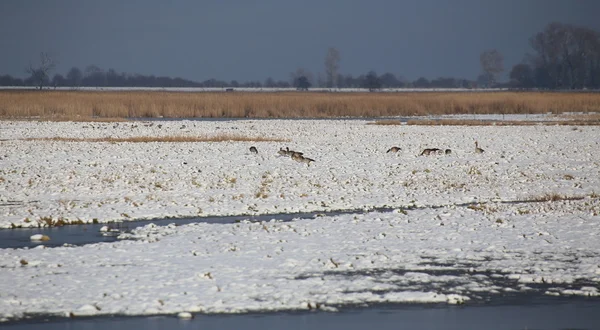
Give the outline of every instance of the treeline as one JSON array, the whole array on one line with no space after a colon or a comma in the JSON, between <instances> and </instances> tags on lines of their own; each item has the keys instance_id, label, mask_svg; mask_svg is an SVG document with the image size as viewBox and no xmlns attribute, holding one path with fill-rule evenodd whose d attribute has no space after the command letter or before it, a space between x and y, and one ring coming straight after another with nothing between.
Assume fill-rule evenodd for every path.
<instances>
[{"instance_id":1,"label":"treeline","mask_svg":"<svg viewBox=\"0 0 600 330\"><path fill-rule=\"evenodd\" d=\"M71 68L65 75L57 73L50 79L48 75L33 74L29 77L24 79L16 78L9 75L0 76L0 86L40 86L63 87L146 87L203 87L200 83L194 81L178 78L149 76L138 74L117 73L113 68L105 71L94 65L90 65L83 71L76 67Z\"/></svg>"},{"instance_id":2,"label":"treeline","mask_svg":"<svg viewBox=\"0 0 600 330\"><path fill-rule=\"evenodd\" d=\"M94 65L90 65L83 71L76 67L71 68L66 75L54 74L52 78L47 77L31 76L25 79L17 78L7 75L0 75L0 86L20 86L79 87L213 87L282 88L296 88L327 87L322 77L314 78L311 73L301 69L302 76L292 72L290 81L276 80L268 77L264 82L256 81L239 82L235 80L229 81L210 79L200 82L184 79L150 75L119 73L112 69L106 71ZM337 88L368 88L372 89L413 87L420 88L470 88L475 86L476 82L463 79L444 77L431 80L420 78L412 82L406 80L391 73L379 75L373 71L357 76L339 74Z\"/></svg>"},{"instance_id":3,"label":"treeline","mask_svg":"<svg viewBox=\"0 0 600 330\"><path fill-rule=\"evenodd\" d=\"M56 63L46 54L42 52L40 64L36 66L31 65L27 71L31 75L24 79L16 78L9 75L0 75L0 86L72 87L213 87L290 88L307 89L312 87L361 88L373 90L384 88L463 88L496 87L553 89L571 89L600 88L600 33L589 28L559 23L550 23L544 30L529 38L533 53L525 55L523 62L512 67L509 74L509 82L497 83L495 77L504 71L502 55L496 50L484 52L481 59L483 73L474 80L446 77L429 80L423 77L413 81L409 81L391 73L378 74L373 71L357 76L338 73L339 52L333 48L328 51L325 74L313 75L310 71L300 68L290 74L289 81L268 78L264 81L250 81L244 82L210 79L200 82L179 78L123 73L118 73L113 68L106 71L92 64L83 70L73 66L65 75L57 73L50 77Z\"/></svg>"},{"instance_id":4,"label":"treeline","mask_svg":"<svg viewBox=\"0 0 600 330\"><path fill-rule=\"evenodd\" d=\"M47 78L42 80L33 76L23 79L13 77L9 75L0 75L0 86L30 86L65 87L75 88L80 87L215 87L224 88L229 87L234 88L238 87L247 88L296 88L327 87L325 82L319 78L315 79L311 75L295 77L289 81L277 80L268 77L264 82L256 81L239 82L235 80L229 81L210 79L200 82L184 79L149 75L118 73L112 69L105 71L93 65L83 71L76 67L71 68L66 75L56 73L51 79ZM367 88L371 89L388 88L469 88L476 87L476 82L468 80L449 77L443 77L431 80L420 78L412 82L406 80L391 73L379 75L372 71L358 76L348 75L339 75L338 79L337 88ZM96 70L89 70L92 66Z\"/></svg>"}]
</instances>

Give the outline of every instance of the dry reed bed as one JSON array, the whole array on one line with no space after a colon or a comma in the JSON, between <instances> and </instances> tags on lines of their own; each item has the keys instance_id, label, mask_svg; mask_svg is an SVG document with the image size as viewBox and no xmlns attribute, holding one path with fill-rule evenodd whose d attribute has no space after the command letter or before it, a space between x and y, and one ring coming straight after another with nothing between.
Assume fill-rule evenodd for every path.
<instances>
[{"instance_id":1,"label":"dry reed bed","mask_svg":"<svg viewBox=\"0 0 600 330\"><path fill-rule=\"evenodd\" d=\"M306 118L351 117L410 116L457 114L498 114L586 112L600 112L600 93L539 93L493 92L459 93L455 92L399 93L333 93L289 92L259 93L237 92L231 93L203 92L199 93L144 91L95 92L83 91L0 91L0 119L29 119L34 118L62 120L86 120L90 118L192 118L196 117L261 118Z\"/></svg>"},{"instance_id":2,"label":"dry reed bed","mask_svg":"<svg viewBox=\"0 0 600 330\"><path fill-rule=\"evenodd\" d=\"M40 138L28 138L23 140L30 141L39 141L76 142L102 142L117 143L124 142L137 143L160 142L170 142L174 143L183 142L252 142L288 142L291 140L276 138L256 137L228 134L218 134L220 135L208 136L164 136L160 137L148 136L117 138L110 137L96 138L66 138L62 137Z\"/></svg>"}]
</instances>

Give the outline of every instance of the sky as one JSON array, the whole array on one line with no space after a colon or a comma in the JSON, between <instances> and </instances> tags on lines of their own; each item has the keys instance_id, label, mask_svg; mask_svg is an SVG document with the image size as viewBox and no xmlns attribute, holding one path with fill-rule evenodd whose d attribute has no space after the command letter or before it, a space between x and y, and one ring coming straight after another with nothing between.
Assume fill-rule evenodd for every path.
<instances>
[{"instance_id":1,"label":"sky","mask_svg":"<svg viewBox=\"0 0 600 330\"><path fill-rule=\"evenodd\" d=\"M210 79L247 81L252 80L264 81L268 76L278 80L289 80L290 73L301 67L315 73L324 72L324 60L329 47L334 47L340 51L340 73L358 75L373 70L380 74L387 72L412 80L419 78L456 77L474 79L481 73L479 55L487 49L498 49L504 56L505 72L522 61L526 52L531 52L528 39L552 21L585 26L600 31L600 0L406 0L171 0L1 0L0 5L0 73L24 78L26 66L39 62L39 52L49 52L58 63L54 73L65 74L73 65L82 69L92 64L106 70L110 68L120 72L184 78L199 81Z\"/></svg>"}]
</instances>

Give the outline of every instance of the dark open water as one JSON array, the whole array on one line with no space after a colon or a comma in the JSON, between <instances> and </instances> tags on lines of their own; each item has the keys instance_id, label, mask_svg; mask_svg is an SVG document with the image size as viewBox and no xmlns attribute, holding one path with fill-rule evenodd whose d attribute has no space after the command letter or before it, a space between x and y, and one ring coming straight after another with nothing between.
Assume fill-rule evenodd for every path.
<instances>
[{"instance_id":1,"label":"dark open water","mask_svg":"<svg viewBox=\"0 0 600 330\"><path fill-rule=\"evenodd\" d=\"M344 214L356 214L370 212L391 212L399 208L377 207L369 210L359 209L338 210L318 212L288 213L253 215L219 216L176 218L168 218L145 220L128 221L120 223L106 224L92 224L70 225L58 227L0 229L0 248L30 248L42 244L47 247L54 247L66 244L73 245L81 245L105 242L113 242L117 240L116 235L106 236L99 231L105 225L124 232L152 223L158 226L165 226L171 224L182 225L192 223L233 223L244 220L257 221L268 221L272 220L285 221L291 221L295 219L312 219L322 216L332 216ZM43 234L49 236L52 240L43 242L31 242L30 237L36 234ZM470 203L454 204L455 207L467 207L471 205L479 204L482 202L472 202ZM535 201L500 201L499 203L517 204L533 202ZM425 208L441 208L445 205L429 205ZM413 210L414 206L400 207L405 210Z\"/></svg>"},{"instance_id":2,"label":"dark open water","mask_svg":"<svg viewBox=\"0 0 600 330\"><path fill-rule=\"evenodd\" d=\"M98 317L73 319L61 318L32 320L0 325L3 330L62 329L84 329L88 330L105 329L117 330L150 329L284 329L292 330L301 329L341 329L345 330L362 329L450 329L454 330L475 329L489 330L524 329L600 329L600 305L597 300L582 298L570 298L542 297L526 302L510 302L502 304L460 306L434 305L390 305L367 308L349 308L337 313L319 312L265 313L231 315L206 315L198 314L191 320L183 320L173 316L133 317Z\"/></svg>"}]
</instances>

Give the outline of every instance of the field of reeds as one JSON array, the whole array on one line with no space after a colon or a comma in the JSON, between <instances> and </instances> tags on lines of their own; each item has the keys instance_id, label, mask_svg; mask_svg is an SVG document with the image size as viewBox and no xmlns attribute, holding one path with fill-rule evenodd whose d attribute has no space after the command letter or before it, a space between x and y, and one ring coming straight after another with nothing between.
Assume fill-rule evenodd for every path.
<instances>
[{"instance_id":1,"label":"field of reeds","mask_svg":"<svg viewBox=\"0 0 600 330\"><path fill-rule=\"evenodd\" d=\"M11 91L0 91L0 119L94 120L116 120L126 118L219 118L316 118L414 116L460 114L522 114L580 112L600 112L600 93L500 92L410 92L388 93L329 93L307 92L265 92L261 93L243 92L197 92L127 91Z\"/></svg>"}]
</instances>

